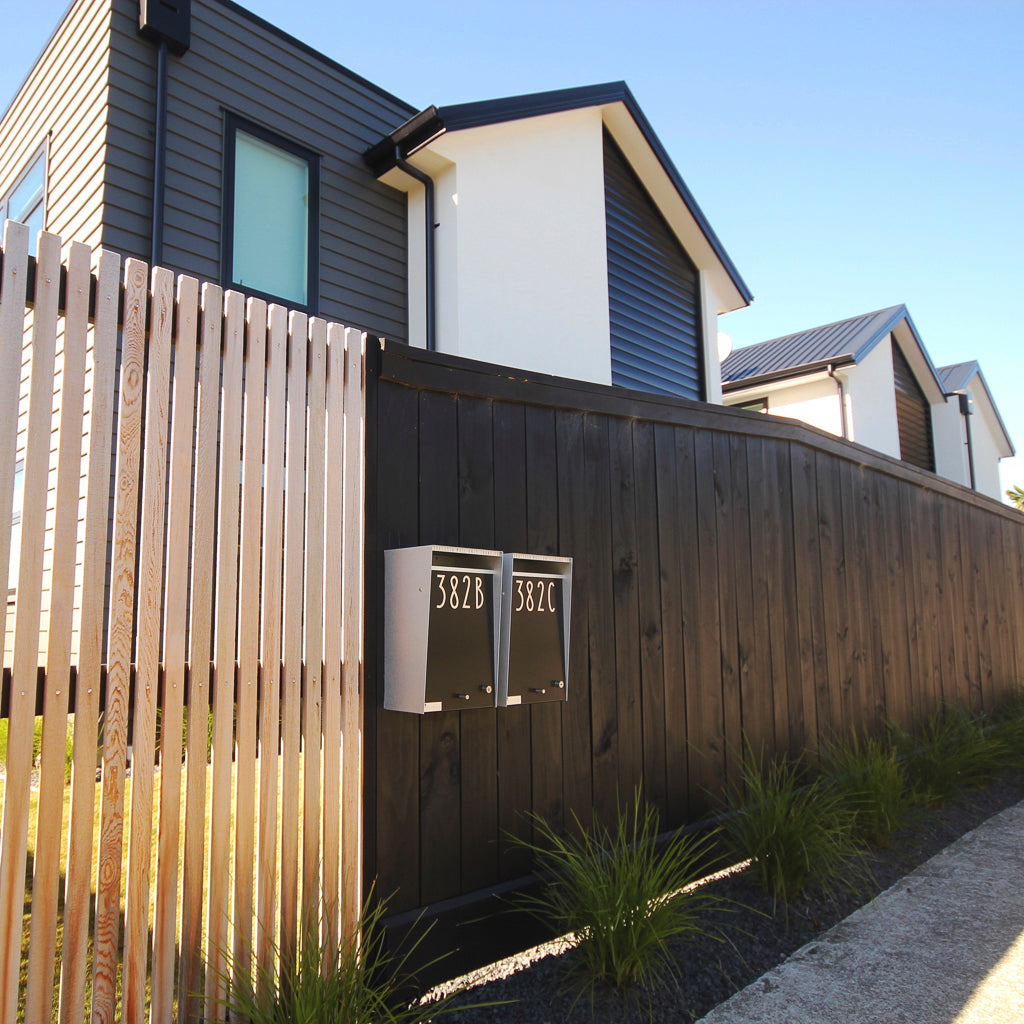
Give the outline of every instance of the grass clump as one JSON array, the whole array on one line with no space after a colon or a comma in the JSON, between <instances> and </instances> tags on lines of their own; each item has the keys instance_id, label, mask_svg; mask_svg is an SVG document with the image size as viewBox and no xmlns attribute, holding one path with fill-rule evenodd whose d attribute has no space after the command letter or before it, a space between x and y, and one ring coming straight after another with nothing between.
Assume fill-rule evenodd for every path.
<instances>
[{"instance_id":1,"label":"grass clump","mask_svg":"<svg viewBox=\"0 0 1024 1024\"><path fill-rule=\"evenodd\" d=\"M613 830L600 825L588 830L575 819L576 831L564 836L541 818L534 817L536 841L521 841L533 854L536 866L549 877L539 896L521 898L521 905L559 930L575 934L576 954L568 979L569 987L592 998L599 987L613 987L626 992L672 983L681 967L668 953L668 943L688 935L705 934L700 915L712 899L693 885L701 878L707 865L711 835L697 837L680 833L663 843L657 843L659 820L656 810L642 801L637 790L631 813L619 813Z\"/></svg>"},{"instance_id":2,"label":"grass clump","mask_svg":"<svg viewBox=\"0 0 1024 1024\"><path fill-rule=\"evenodd\" d=\"M841 792L824 778L811 779L803 765L786 757L763 766L749 749L741 763L739 779L726 788L727 813L723 825L724 840L736 859L750 860L749 873L774 899L787 902L807 886L815 883L827 889L841 887L859 876L863 867L863 856L853 834L854 816L845 804Z\"/></svg>"},{"instance_id":3,"label":"grass clump","mask_svg":"<svg viewBox=\"0 0 1024 1024\"><path fill-rule=\"evenodd\" d=\"M288 957L271 938L264 936L263 942L270 948L275 969L263 968L254 954L237 963L228 953L224 972L219 975L228 993L221 1003L231 1019L256 1024L425 1024L455 1009L448 1004L462 991L458 988L429 1002L410 997L406 968L418 942L401 955L393 955L386 951L382 921L386 906L372 901L372 894L365 904L360 920L361 942L347 941L334 953L322 938L320 925L315 919L302 930L297 952Z\"/></svg>"},{"instance_id":4,"label":"grass clump","mask_svg":"<svg viewBox=\"0 0 1024 1024\"><path fill-rule=\"evenodd\" d=\"M907 821L913 807L905 773L896 747L877 737L864 737L854 734L848 741L827 743L824 747L823 765L833 788L839 794L841 805L851 814L851 828L855 838L877 847L887 847L893 833Z\"/></svg>"},{"instance_id":5,"label":"grass clump","mask_svg":"<svg viewBox=\"0 0 1024 1024\"><path fill-rule=\"evenodd\" d=\"M998 730L989 728L989 720L982 716L972 716L962 707L946 705L938 709L914 733L908 733L898 727L891 728L895 744L902 758L909 785L915 802L928 806L937 806L947 802L963 789L986 786L1000 772L1009 766L1009 748Z\"/></svg>"}]
</instances>

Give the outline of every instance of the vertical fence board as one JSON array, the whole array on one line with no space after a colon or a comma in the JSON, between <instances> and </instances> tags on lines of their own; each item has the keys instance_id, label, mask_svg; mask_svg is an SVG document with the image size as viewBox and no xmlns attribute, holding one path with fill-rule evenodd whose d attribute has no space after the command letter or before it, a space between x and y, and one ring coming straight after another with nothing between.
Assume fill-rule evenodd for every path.
<instances>
[{"instance_id":1,"label":"vertical fence board","mask_svg":"<svg viewBox=\"0 0 1024 1024\"><path fill-rule=\"evenodd\" d=\"M378 673L373 699L375 775L378 779L373 823L366 826L374 831L377 852L374 860L380 895L389 897L389 910L399 912L420 905L419 868L421 838L419 788L420 732L417 717L382 709L384 624L379 620L376 641ZM377 426L378 448L381 458L378 470L376 518L380 521L379 543L381 551L418 544L419 538L418 395L414 390L400 387L383 387L378 395ZM383 570L383 555L378 555L378 572Z\"/></svg>"},{"instance_id":2,"label":"vertical fence board","mask_svg":"<svg viewBox=\"0 0 1024 1024\"><path fill-rule=\"evenodd\" d=\"M184 693L186 684L189 536L198 318L198 283L194 278L180 277L177 285L175 319L174 358L171 397L173 417L170 436L165 599L164 606L164 664L162 714L159 749L160 787L154 905L151 1017L155 1021L172 1021L174 992L175 934L178 902L181 789L183 750L182 734Z\"/></svg>"},{"instance_id":3,"label":"vertical fence board","mask_svg":"<svg viewBox=\"0 0 1024 1024\"><path fill-rule=\"evenodd\" d=\"M68 260L67 310L63 343L63 375L57 447L57 476L54 509L52 586L46 658L46 680L41 745L28 977L25 999L25 1018L28 1024L50 1021L53 991L58 905L62 816L48 809L62 806L65 747L67 739L75 559L81 461L91 252L85 245L73 245ZM38 268L41 274L56 273L57 251L50 254L55 264Z\"/></svg>"},{"instance_id":4,"label":"vertical fence board","mask_svg":"<svg viewBox=\"0 0 1024 1024\"><path fill-rule=\"evenodd\" d=\"M584 556L589 565L590 575L588 611L591 699L592 785L594 817L600 822L610 824L615 818L619 801L619 739L617 727L618 702L615 655L612 534L611 517L610 443L607 417L591 414L584 419L584 468L585 492L589 515L585 531L586 545Z\"/></svg>"},{"instance_id":5,"label":"vertical fence board","mask_svg":"<svg viewBox=\"0 0 1024 1024\"><path fill-rule=\"evenodd\" d=\"M238 385L242 379L244 334L244 297L238 292L226 292L224 301L222 386L216 524L216 595L214 644L215 655L212 679L213 705L210 781L209 871L207 880L206 1019L221 1020L226 1016L221 1003L225 994L224 975L230 944L228 933L231 916L231 790L233 759L233 727L236 675L236 628L238 597L238 558L240 511L242 390Z\"/></svg>"},{"instance_id":6,"label":"vertical fence board","mask_svg":"<svg viewBox=\"0 0 1024 1024\"><path fill-rule=\"evenodd\" d=\"M446 711L421 716L420 724L420 825L421 829L420 874L421 899L427 903L459 890L461 875L461 765L460 712ZM434 430L420 435L419 456L419 500L420 544L454 544L458 542L457 409L454 396L425 392L420 397L420 418L432 422Z\"/></svg>"},{"instance_id":7,"label":"vertical fence board","mask_svg":"<svg viewBox=\"0 0 1024 1024\"><path fill-rule=\"evenodd\" d=\"M200 1017L204 983L202 975L203 889L208 750L208 716L210 704L211 627L213 612L213 590L221 338L223 292L219 287L204 283L201 293L201 324L193 495L194 514L190 594L188 709L186 741L186 795L181 922L181 957L179 975L179 1020L190 1021Z\"/></svg>"},{"instance_id":8,"label":"vertical fence board","mask_svg":"<svg viewBox=\"0 0 1024 1024\"><path fill-rule=\"evenodd\" d=\"M590 824L592 783L593 741L590 727L591 713L591 688L587 628L589 617L589 584L592 568L580 553L585 551L589 513L585 483L585 417L577 410L558 410L555 414L555 440L556 462L561 474L560 493L564 495L558 506L558 527L561 552L574 555L570 634L570 656L567 703L560 708L562 764L556 805L537 802L538 794L551 800L551 789L539 780L536 766L532 772L533 808L557 828L564 822L566 806L574 808L584 826ZM534 457L527 455L528 488L527 513L528 523L532 528L534 490L539 483L536 472L530 468L534 463ZM543 730L546 724L535 708L531 708L531 750L533 746L533 730ZM535 748L543 749L545 741L539 740ZM527 542L535 534L528 529Z\"/></svg>"},{"instance_id":9,"label":"vertical fence board","mask_svg":"<svg viewBox=\"0 0 1024 1024\"><path fill-rule=\"evenodd\" d=\"M302 716L303 782L302 904L308 917L309 909L316 907L320 892L320 871L321 705L322 701L324 500L325 490L324 467L326 422L325 395L327 362L326 341L326 323L318 318L309 322L307 422L306 473L305 589L304 612L305 681ZM319 922L306 919L303 923L304 934L309 935Z\"/></svg>"},{"instance_id":10,"label":"vertical fence board","mask_svg":"<svg viewBox=\"0 0 1024 1024\"><path fill-rule=\"evenodd\" d=\"M644 571L646 567L659 565L658 497L656 456L653 423L636 421L631 424L636 470L634 504L637 526L637 566L639 610L639 640L640 644L639 689L642 719L641 751L645 798L658 812L661 822L667 819L666 717L660 573Z\"/></svg>"},{"instance_id":11,"label":"vertical fence board","mask_svg":"<svg viewBox=\"0 0 1024 1024\"><path fill-rule=\"evenodd\" d=\"M289 356L287 392L284 545L283 653L281 807L290 809L300 807L300 761L303 613L302 607L304 555L303 534L305 514L305 483L304 476L308 331L308 317L293 311L289 317ZM285 958L294 956L297 940L299 827L299 815L289 812L281 815L280 888L280 948Z\"/></svg>"},{"instance_id":12,"label":"vertical fence board","mask_svg":"<svg viewBox=\"0 0 1024 1024\"><path fill-rule=\"evenodd\" d=\"M533 771L522 771L520 766L530 764L530 706L508 707L497 719L497 793L499 878L505 880L525 874L529 868L529 855L516 841L530 838L530 822L521 814L521 808L529 806ZM495 401L493 408L493 465L494 545L505 551L525 551L527 547L527 526L525 440L525 420L523 406Z\"/></svg>"},{"instance_id":13,"label":"vertical fence board","mask_svg":"<svg viewBox=\"0 0 1024 1024\"><path fill-rule=\"evenodd\" d=\"M160 627L164 556L165 494L167 460L171 329L173 313L173 278L170 272L157 268L152 273L150 312L150 340L148 350L141 516L138 534L138 577L136 581L137 659L133 725L131 807L127 873L123 991L125 1024L141 1024L145 1011L145 992L148 957L148 915L150 891L150 851L152 847L153 775L160 652Z\"/></svg>"},{"instance_id":14,"label":"vertical fence board","mask_svg":"<svg viewBox=\"0 0 1024 1024\"><path fill-rule=\"evenodd\" d=\"M616 723L618 746L616 793L616 804L625 808L631 805L632 790L644 776L640 664L639 607L637 574L638 564L638 545L635 496L636 482L631 421L615 418L609 421L610 474L611 584L616 692Z\"/></svg>"},{"instance_id":15,"label":"vertical fence board","mask_svg":"<svg viewBox=\"0 0 1024 1024\"><path fill-rule=\"evenodd\" d=\"M97 733L103 641L108 499L109 493L114 376L120 261L114 253L100 252L98 260L95 317L92 344L91 393L83 553L82 558L81 617L76 696L72 778L70 799L59 1015L62 1024L82 1021L84 1013L92 863Z\"/></svg>"},{"instance_id":16,"label":"vertical fence board","mask_svg":"<svg viewBox=\"0 0 1024 1024\"><path fill-rule=\"evenodd\" d=\"M748 623L739 623L745 634L746 651L741 666L744 740L756 750L774 747L774 718L769 616L769 573L767 567L768 554L771 542L766 527L766 510L775 502L775 495L767 492L764 444L760 439L740 439L745 441L746 475L744 482L746 497L742 504L746 514L749 552L750 605Z\"/></svg>"},{"instance_id":17,"label":"vertical fence board","mask_svg":"<svg viewBox=\"0 0 1024 1024\"><path fill-rule=\"evenodd\" d=\"M27 273L28 229L23 225L5 220L3 239L4 257L0 285L0 442L0 509L12 509L19 413L19 390L22 372L25 314L24 305ZM0 514L0 579L9 579L12 522L9 516ZM0 637L6 637L7 600L0 602ZM0 671L4 666L5 650L0 650Z\"/></svg>"},{"instance_id":18,"label":"vertical fence board","mask_svg":"<svg viewBox=\"0 0 1024 1024\"><path fill-rule=\"evenodd\" d=\"M662 654L665 778L665 800L662 810L666 821L683 821L687 815L689 782L686 708L685 704L687 651L692 665L692 623L684 621L679 567L689 546L686 541L677 498L676 437L674 427L659 422L654 426L653 437L657 498L656 517L659 573L660 629Z\"/></svg>"},{"instance_id":19,"label":"vertical fence board","mask_svg":"<svg viewBox=\"0 0 1024 1024\"><path fill-rule=\"evenodd\" d=\"M345 344L344 403L344 540L341 553L342 609L342 731L343 735L341 864L342 870L342 926L345 939L354 938L360 912L363 881L361 844L363 836L364 756L363 735L365 716L363 667L366 659L363 643L365 617L364 570L366 555L364 544L366 495L365 485L367 420L366 370L367 340L364 334L348 328L344 333ZM342 333L337 332L338 344Z\"/></svg>"},{"instance_id":20,"label":"vertical fence board","mask_svg":"<svg viewBox=\"0 0 1024 1024\"><path fill-rule=\"evenodd\" d=\"M461 852L463 890L473 890L489 884L498 874L498 849L494 837L497 827L497 711L484 709L464 717L461 730L462 823ZM466 546L487 549L494 548L494 503L492 410L489 402L463 397L458 408L459 541Z\"/></svg>"},{"instance_id":21,"label":"vertical fence board","mask_svg":"<svg viewBox=\"0 0 1024 1024\"><path fill-rule=\"evenodd\" d=\"M551 410L529 406L525 411L526 517L526 543L528 551L543 554L554 554L559 531L558 510L554 495L557 488L558 459L555 418ZM534 765L531 776L537 811L557 828L564 822L564 762L562 726L564 704L558 703L530 706L531 755Z\"/></svg>"},{"instance_id":22,"label":"vertical fence board","mask_svg":"<svg viewBox=\"0 0 1024 1024\"><path fill-rule=\"evenodd\" d=\"M264 933L257 949L260 970L269 971L273 968L272 940L276 940L278 811L280 751L280 699L281 691L283 580L283 502L276 497L284 494L284 472L288 338L287 310L273 304L268 311L266 383L266 415L264 463L264 494L262 532L264 553L261 584L260 693L259 748L259 835L257 847L257 915Z\"/></svg>"},{"instance_id":23,"label":"vertical fence board","mask_svg":"<svg viewBox=\"0 0 1024 1024\"><path fill-rule=\"evenodd\" d=\"M33 318L31 372L25 448L21 544L19 562L6 773L0 841L0 1011L4 1020L14 1020L18 994L29 814L29 787L12 782L27 778L31 765L39 639L43 556L56 332L59 238L41 232L35 302L40 315ZM11 258L25 264L20 238L13 244Z\"/></svg>"},{"instance_id":24,"label":"vertical fence board","mask_svg":"<svg viewBox=\"0 0 1024 1024\"><path fill-rule=\"evenodd\" d=\"M124 275L124 316L118 410L118 432L111 575L106 702L104 710L101 814L96 884L95 938L93 956L92 1019L99 1024L112 1024L115 1016L115 990L118 962L124 795L126 764L130 674L135 623L134 612L138 492L142 437L148 266L138 260L127 260Z\"/></svg>"},{"instance_id":25,"label":"vertical fence board","mask_svg":"<svg viewBox=\"0 0 1024 1024\"><path fill-rule=\"evenodd\" d=\"M324 536L324 626L323 715L323 822L322 826L323 916L324 943L332 958L337 951L340 935L341 766L343 737L341 717L343 638L343 570L344 536L344 492L346 460L338 455L345 452L345 331L340 325L332 324L328 326L327 343L326 414ZM357 724L351 736L358 732Z\"/></svg>"},{"instance_id":26,"label":"vertical fence board","mask_svg":"<svg viewBox=\"0 0 1024 1024\"><path fill-rule=\"evenodd\" d=\"M232 957L235 977L248 975L253 939L257 741L257 700L260 648L260 585L262 561L261 529L264 495L264 450L267 305L263 300L249 299L246 304L245 330L242 482L239 569L238 678L237 682L236 729L235 829ZM267 937L257 936L261 946Z\"/></svg>"}]
</instances>

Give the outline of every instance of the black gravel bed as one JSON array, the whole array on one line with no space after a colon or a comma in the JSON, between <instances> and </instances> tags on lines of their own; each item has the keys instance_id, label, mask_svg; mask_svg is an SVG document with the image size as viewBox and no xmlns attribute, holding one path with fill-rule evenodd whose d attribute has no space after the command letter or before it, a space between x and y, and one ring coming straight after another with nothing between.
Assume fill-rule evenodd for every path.
<instances>
[{"instance_id":1,"label":"black gravel bed","mask_svg":"<svg viewBox=\"0 0 1024 1024\"><path fill-rule=\"evenodd\" d=\"M707 910L703 917L710 936L676 943L671 950L681 967L676 984L653 991L634 991L627 997L612 989L598 991L592 1002L587 996L577 999L564 986L564 975L573 951L544 956L500 979L479 984L458 997L457 1003L509 1000L505 1005L459 1009L441 1019L460 1024L632 1024L636 1022L693 1022L899 880L903 876L992 815L1024 799L1024 772L1010 772L989 788L965 793L946 805L927 812L896 834L889 848L871 851L866 859L870 875L848 892L807 891L791 901L787 909L737 874L712 882L708 890L729 900L728 909Z\"/></svg>"}]
</instances>

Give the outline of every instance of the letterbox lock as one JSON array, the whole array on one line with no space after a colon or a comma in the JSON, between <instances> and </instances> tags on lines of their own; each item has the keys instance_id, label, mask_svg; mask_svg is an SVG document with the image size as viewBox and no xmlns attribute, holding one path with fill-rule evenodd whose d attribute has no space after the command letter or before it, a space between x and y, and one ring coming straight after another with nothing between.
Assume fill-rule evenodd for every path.
<instances>
[{"instance_id":1,"label":"letterbox lock","mask_svg":"<svg viewBox=\"0 0 1024 1024\"><path fill-rule=\"evenodd\" d=\"M546 688L542 687L530 687L530 692L542 695L546 693Z\"/></svg>"},{"instance_id":2,"label":"letterbox lock","mask_svg":"<svg viewBox=\"0 0 1024 1024\"><path fill-rule=\"evenodd\" d=\"M456 699L462 700L466 700L466 701L470 700L470 695L462 693L454 693L453 696Z\"/></svg>"},{"instance_id":3,"label":"letterbox lock","mask_svg":"<svg viewBox=\"0 0 1024 1024\"><path fill-rule=\"evenodd\" d=\"M564 684L565 685L563 680L559 680L555 681L555 686L560 689L564 688Z\"/></svg>"},{"instance_id":4,"label":"letterbox lock","mask_svg":"<svg viewBox=\"0 0 1024 1024\"><path fill-rule=\"evenodd\" d=\"M481 685L479 688L481 691L487 694L491 694L493 691L493 686L488 684L486 685Z\"/></svg>"}]
</instances>

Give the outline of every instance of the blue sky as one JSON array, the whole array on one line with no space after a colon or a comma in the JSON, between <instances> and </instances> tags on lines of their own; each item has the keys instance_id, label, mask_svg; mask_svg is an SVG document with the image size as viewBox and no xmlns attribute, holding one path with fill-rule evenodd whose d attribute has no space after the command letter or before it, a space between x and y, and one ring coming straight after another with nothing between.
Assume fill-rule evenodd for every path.
<instances>
[{"instance_id":1,"label":"blue sky","mask_svg":"<svg viewBox=\"0 0 1024 1024\"><path fill-rule=\"evenodd\" d=\"M1024 484L1024 326L1024 4L1020 0L805 2L639 0L624 2L414 3L396 0L384 5L249 0L248 8L419 108L622 79L629 85L754 295L752 308L724 317L719 325L741 345L905 302L935 365L978 359L1021 456L1003 465L1004 485ZM0 0L5 23L19 28L0 37L0 105L5 106L65 9L63 0Z\"/></svg>"}]
</instances>

